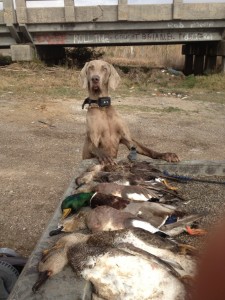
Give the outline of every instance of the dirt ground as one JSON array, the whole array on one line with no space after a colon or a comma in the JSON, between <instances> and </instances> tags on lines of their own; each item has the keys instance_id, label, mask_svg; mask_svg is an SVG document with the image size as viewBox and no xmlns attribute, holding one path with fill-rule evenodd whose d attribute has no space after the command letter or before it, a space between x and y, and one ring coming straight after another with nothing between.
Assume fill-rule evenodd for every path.
<instances>
[{"instance_id":1,"label":"dirt ground","mask_svg":"<svg viewBox=\"0 0 225 300\"><path fill-rule=\"evenodd\" d=\"M38 98L35 94L23 97L26 86L17 92L13 91L10 95L10 89L0 89L0 193L1 197L0 208L0 247L12 248L23 255L29 256L70 182L76 169L80 162L85 131L85 110L81 109L85 94L76 94L65 97L60 95L52 97L43 93ZM114 93L112 103L126 120L134 136L147 145L158 151L164 151L176 152L182 160L224 160L225 122L225 108L224 93L220 91L210 93L206 90L201 90L201 97L196 97L190 93L178 94L173 92L163 93L153 90L140 93L132 93L135 88L131 85L126 94L120 90ZM121 147L119 155L124 158L129 153L125 148ZM40 72L32 76L33 84L39 80ZM6 76L6 71L0 70L2 76ZM55 74L51 72L48 76L54 78ZM219 100L212 101L214 96Z\"/></svg>"}]
</instances>

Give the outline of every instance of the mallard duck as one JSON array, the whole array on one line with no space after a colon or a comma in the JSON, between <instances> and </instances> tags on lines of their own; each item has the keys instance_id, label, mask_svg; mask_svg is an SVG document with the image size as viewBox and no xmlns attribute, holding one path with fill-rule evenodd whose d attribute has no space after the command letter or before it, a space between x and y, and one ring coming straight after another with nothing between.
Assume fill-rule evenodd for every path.
<instances>
[{"instance_id":1,"label":"mallard duck","mask_svg":"<svg viewBox=\"0 0 225 300\"><path fill-rule=\"evenodd\" d=\"M120 211L108 206L100 206L93 209L81 209L79 213L59 222L57 229L50 232L50 235L55 235L61 232L72 232L87 228L93 232L100 231L109 231L136 227L164 237L173 237L185 231L189 234L194 235L201 235L205 233L205 231L201 229L191 229L187 230L187 227L194 222L202 217L202 216L194 214L186 216L184 212L178 211L175 208L155 203L136 203L130 203L124 210Z\"/></svg>"},{"instance_id":2,"label":"mallard duck","mask_svg":"<svg viewBox=\"0 0 225 300\"><path fill-rule=\"evenodd\" d=\"M148 202L138 203L130 203L121 211L109 206L104 206L104 201L102 206L99 206L94 209L82 209L76 214L58 223L58 228L50 232L50 236L58 234L61 232L72 232L87 228L93 232L97 231L116 230L135 227L144 229L152 233L158 234L165 237L168 236L175 236L185 231L186 232L193 235L199 235L202 230L200 229L191 229L187 230L187 226L198 220L202 216L194 214L186 216L184 212L177 210L175 207L161 204Z\"/></svg>"},{"instance_id":3,"label":"mallard duck","mask_svg":"<svg viewBox=\"0 0 225 300\"><path fill-rule=\"evenodd\" d=\"M165 232L170 236L174 236L178 235L183 232L185 232L190 235L202 235L206 234L206 230L199 228L192 228L188 225L191 225L203 217L203 214L195 214L197 213L189 214L180 210L175 206L162 203L148 202L131 202L122 210L125 212L129 212L145 221L151 222L152 225L160 229Z\"/></svg>"},{"instance_id":4,"label":"mallard duck","mask_svg":"<svg viewBox=\"0 0 225 300\"><path fill-rule=\"evenodd\" d=\"M78 193L71 195L67 197L62 201L61 208L63 216L61 217L66 218L70 213L74 212L73 213L77 212L81 208L87 206L94 208L101 205L107 205L119 209L125 208L130 202L131 201L112 195L108 195L100 193L94 192L90 192L86 193Z\"/></svg>"},{"instance_id":5,"label":"mallard duck","mask_svg":"<svg viewBox=\"0 0 225 300\"><path fill-rule=\"evenodd\" d=\"M77 214L60 222L57 229L50 232L50 235L54 235L63 232L72 232L87 228L92 232L103 231L108 231L119 230L129 228L140 228L150 232L150 233L157 234L163 237L169 237L168 235L160 230L149 222L144 221L132 214L128 212L120 211L112 207L108 206L99 206L94 209L86 210L82 210Z\"/></svg>"},{"instance_id":6,"label":"mallard duck","mask_svg":"<svg viewBox=\"0 0 225 300\"><path fill-rule=\"evenodd\" d=\"M68 262L77 276L81 276L86 280L91 281L94 286L94 290L98 297L108 300L154 299L163 300L185 299L186 290L184 283L189 275L193 276L195 271L195 261L189 256L180 254L180 250L178 245L172 244L166 240L143 231L131 230L119 230L121 231L101 232L89 235L85 235L80 233L68 235L60 239L47 254L44 255L38 266L39 277L32 289L35 293L47 279L55 275L61 271Z\"/></svg>"}]
</instances>

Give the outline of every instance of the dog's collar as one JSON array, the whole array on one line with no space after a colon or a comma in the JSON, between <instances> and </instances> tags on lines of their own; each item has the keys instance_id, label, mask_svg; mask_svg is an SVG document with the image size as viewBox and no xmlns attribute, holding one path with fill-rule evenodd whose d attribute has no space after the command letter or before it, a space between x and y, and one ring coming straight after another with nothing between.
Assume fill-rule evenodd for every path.
<instances>
[{"instance_id":1,"label":"dog's collar","mask_svg":"<svg viewBox=\"0 0 225 300\"><path fill-rule=\"evenodd\" d=\"M82 105L82 109L84 109L84 107L87 103L89 105L93 104L97 104L100 107L107 107L111 105L111 98L109 97L101 97L99 98L97 99L99 100L95 100L88 98L85 99Z\"/></svg>"}]
</instances>

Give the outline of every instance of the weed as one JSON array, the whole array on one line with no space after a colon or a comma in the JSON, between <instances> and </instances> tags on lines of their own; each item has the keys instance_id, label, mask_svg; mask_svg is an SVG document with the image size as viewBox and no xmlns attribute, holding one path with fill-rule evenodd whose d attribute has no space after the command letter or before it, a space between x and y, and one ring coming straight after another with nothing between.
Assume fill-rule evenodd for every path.
<instances>
[{"instance_id":1,"label":"weed","mask_svg":"<svg viewBox=\"0 0 225 300\"><path fill-rule=\"evenodd\" d=\"M180 87L185 88L191 89L194 88L194 87L196 83L196 77L194 75L190 75L186 77L185 77L184 81L181 82Z\"/></svg>"}]
</instances>

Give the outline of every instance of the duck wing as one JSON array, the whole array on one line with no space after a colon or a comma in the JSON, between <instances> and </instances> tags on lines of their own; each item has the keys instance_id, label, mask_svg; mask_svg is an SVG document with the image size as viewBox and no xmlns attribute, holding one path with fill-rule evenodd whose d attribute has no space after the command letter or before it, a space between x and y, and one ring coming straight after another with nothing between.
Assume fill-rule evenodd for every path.
<instances>
[{"instance_id":1,"label":"duck wing","mask_svg":"<svg viewBox=\"0 0 225 300\"><path fill-rule=\"evenodd\" d=\"M136 185L132 186L126 186L120 185L116 183L101 183L95 186L95 191L99 193L110 194L116 196L121 197L124 199L139 201L147 201L151 199L159 199L160 195L155 191L146 189L146 188L139 186Z\"/></svg>"},{"instance_id":2,"label":"duck wing","mask_svg":"<svg viewBox=\"0 0 225 300\"><path fill-rule=\"evenodd\" d=\"M98 192L96 192L92 198L90 202L90 207L93 208L97 207L98 206L106 205L112 207L116 209L122 209L126 207L130 202L129 200L110 194L106 194Z\"/></svg>"}]
</instances>

